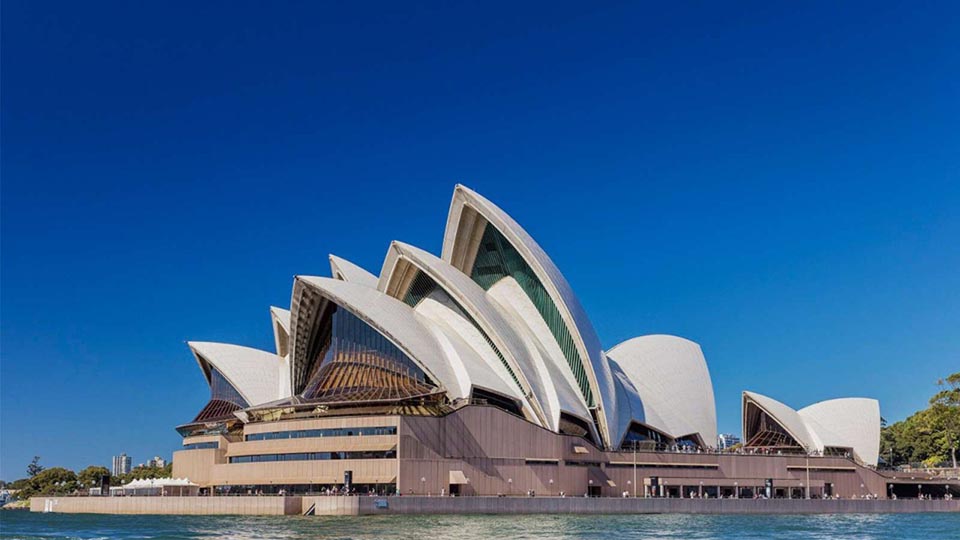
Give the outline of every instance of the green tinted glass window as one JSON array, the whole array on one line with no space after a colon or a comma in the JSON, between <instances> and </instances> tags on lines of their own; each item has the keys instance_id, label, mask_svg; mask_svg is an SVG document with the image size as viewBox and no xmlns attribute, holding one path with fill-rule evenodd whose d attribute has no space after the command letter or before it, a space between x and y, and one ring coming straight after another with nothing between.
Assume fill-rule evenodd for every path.
<instances>
[{"instance_id":1,"label":"green tinted glass window","mask_svg":"<svg viewBox=\"0 0 960 540\"><path fill-rule=\"evenodd\" d=\"M557 307L534 272L509 241L494 227L488 223L483 234L471 274L472 279L486 290L505 277L510 276L515 279L537 309L560 347L588 406L593 407L594 401L587 374L571 333L564 322Z\"/></svg>"}]
</instances>

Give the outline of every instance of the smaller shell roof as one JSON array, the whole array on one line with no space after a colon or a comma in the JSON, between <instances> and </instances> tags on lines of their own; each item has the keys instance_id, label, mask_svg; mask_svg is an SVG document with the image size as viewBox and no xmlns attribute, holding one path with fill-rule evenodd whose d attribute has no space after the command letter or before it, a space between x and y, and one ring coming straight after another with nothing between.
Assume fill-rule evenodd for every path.
<instances>
[{"instance_id":1,"label":"smaller shell roof","mask_svg":"<svg viewBox=\"0 0 960 540\"><path fill-rule=\"evenodd\" d=\"M880 433L880 414L878 401L870 398L840 398L818 402L797 411L778 401L763 395L745 391L743 395L744 403L751 400L778 422L808 451L824 451L826 447L851 448L859 460L870 465L876 465L879 457Z\"/></svg>"},{"instance_id":2,"label":"smaller shell roof","mask_svg":"<svg viewBox=\"0 0 960 540\"><path fill-rule=\"evenodd\" d=\"M803 419L796 410L770 397L749 391L743 391L744 403L751 401L782 425L798 443L808 451L823 449L817 442L814 436L809 430Z\"/></svg>"},{"instance_id":3,"label":"smaller shell roof","mask_svg":"<svg viewBox=\"0 0 960 540\"><path fill-rule=\"evenodd\" d=\"M710 374L700 346L694 342L680 337L668 335L648 335L630 339L612 348L606 354L617 366L611 365L615 374L619 371L631 381L638 396L629 396L630 388L626 385L621 389L628 394L624 400L628 403L635 420L674 437L698 434L705 444L712 445L716 439L717 430L714 394ZM621 411L618 421L621 430L618 440L624 436L624 416ZM635 410L639 401L642 411Z\"/></svg>"},{"instance_id":4,"label":"smaller shell roof","mask_svg":"<svg viewBox=\"0 0 960 540\"><path fill-rule=\"evenodd\" d=\"M430 378L450 393L453 398L459 397L457 390L459 386L458 380L437 341L421 321L420 317L407 305L373 288L346 281L329 278L310 276L296 276L295 287L304 286L314 289L322 296L354 314L379 332L405 353L411 360L419 365Z\"/></svg>"},{"instance_id":5,"label":"smaller shell roof","mask_svg":"<svg viewBox=\"0 0 960 540\"><path fill-rule=\"evenodd\" d=\"M372 288L376 288L378 279L375 275L359 266L347 260L331 254L329 257L331 268L331 274L335 279L339 279Z\"/></svg>"},{"instance_id":6,"label":"smaller shell roof","mask_svg":"<svg viewBox=\"0 0 960 540\"><path fill-rule=\"evenodd\" d=\"M808 427L817 437L822 448L828 446L852 448L861 461L876 466L879 456L880 428L880 416L879 401L868 398L839 398L816 403L798 411L799 416L805 421Z\"/></svg>"},{"instance_id":7,"label":"smaller shell roof","mask_svg":"<svg viewBox=\"0 0 960 540\"><path fill-rule=\"evenodd\" d=\"M275 354L252 348L232 344L209 342L187 342L189 346L210 384L209 372L204 363L211 365L220 372L251 406L275 400L281 398L278 394L281 358Z\"/></svg>"},{"instance_id":8,"label":"smaller shell roof","mask_svg":"<svg viewBox=\"0 0 960 540\"><path fill-rule=\"evenodd\" d=\"M270 311L272 319L278 322L283 329L289 334L290 330L290 316L291 314L289 310L274 306L270 306Z\"/></svg>"}]
</instances>

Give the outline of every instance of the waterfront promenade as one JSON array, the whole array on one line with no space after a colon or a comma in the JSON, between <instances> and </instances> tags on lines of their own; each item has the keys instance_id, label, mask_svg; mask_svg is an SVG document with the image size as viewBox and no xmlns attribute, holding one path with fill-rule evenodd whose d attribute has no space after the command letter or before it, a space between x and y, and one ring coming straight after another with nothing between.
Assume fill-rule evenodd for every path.
<instances>
[{"instance_id":1,"label":"waterfront promenade","mask_svg":"<svg viewBox=\"0 0 960 540\"><path fill-rule=\"evenodd\" d=\"M653 514L666 513L689 514L788 514L960 512L960 500L932 500L810 499L689 499L665 498L504 497L426 497L418 496L384 497L278 496L274 497L35 497L31 499L31 512L122 514L221 515L329 515L354 516L394 514L400 515L437 514Z\"/></svg>"}]
</instances>

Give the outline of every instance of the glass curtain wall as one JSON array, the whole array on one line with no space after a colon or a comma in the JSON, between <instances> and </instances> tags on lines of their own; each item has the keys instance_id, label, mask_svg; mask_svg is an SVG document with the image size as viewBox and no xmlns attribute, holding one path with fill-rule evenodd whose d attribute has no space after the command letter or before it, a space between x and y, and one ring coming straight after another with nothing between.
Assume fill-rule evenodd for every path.
<instances>
[{"instance_id":1,"label":"glass curtain wall","mask_svg":"<svg viewBox=\"0 0 960 540\"><path fill-rule=\"evenodd\" d=\"M471 273L472 279L486 290L508 275L514 278L535 306L559 345L584 397L589 407L594 407L595 403L587 374L571 333L564 322L557 307L540 281L531 268L514 247L495 227L487 222Z\"/></svg>"},{"instance_id":2,"label":"glass curtain wall","mask_svg":"<svg viewBox=\"0 0 960 540\"><path fill-rule=\"evenodd\" d=\"M208 364L210 372L210 384L211 396L210 400L193 421L200 422L227 418L231 417L234 411L248 407L248 403L242 396L213 365Z\"/></svg>"},{"instance_id":3,"label":"glass curtain wall","mask_svg":"<svg viewBox=\"0 0 960 540\"><path fill-rule=\"evenodd\" d=\"M303 394L305 399L323 402L362 402L397 401L430 395L437 390L436 386L411 359L383 335L349 311L331 303L328 313L321 318L319 324L316 352L312 360L312 370Z\"/></svg>"}]
</instances>

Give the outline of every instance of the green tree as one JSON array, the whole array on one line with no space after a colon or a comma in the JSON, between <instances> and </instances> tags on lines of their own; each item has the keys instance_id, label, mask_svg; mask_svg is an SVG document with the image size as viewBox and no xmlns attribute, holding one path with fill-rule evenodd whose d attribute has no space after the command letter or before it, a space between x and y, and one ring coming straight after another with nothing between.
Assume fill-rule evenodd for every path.
<instances>
[{"instance_id":1,"label":"green tree","mask_svg":"<svg viewBox=\"0 0 960 540\"><path fill-rule=\"evenodd\" d=\"M54 467L40 472L31 478L25 479L18 497L22 499L34 496L47 495L67 495L75 492L78 487L76 474L71 470L60 467ZM15 484L22 482L18 481Z\"/></svg>"},{"instance_id":2,"label":"green tree","mask_svg":"<svg viewBox=\"0 0 960 540\"><path fill-rule=\"evenodd\" d=\"M101 476L110 476L110 471L105 467L91 465L82 470L77 476L78 483L81 487L86 488L98 487Z\"/></svg>"},{"instance_id":3,"label":"green tree","mask_svg":"<svg viewBox=\"0 0 960 540\"><path fill-rule=\"evenodd\" d=\"M960 373L955 373L938 383L941 389L931 398L929 407L915 413L906 419L884 427L881 432L881 456L892 466L910 463L922 463L926 466L936 466L946 462L952 463L956 468L960 438Z\"/></svg>"},{"instance_id":4,"label":"green tree","mask_svg":"<svg viewBox=\"0 0 960 540\"><path fill-rule=\"evenodd\" d=\"M27 473L30 478L32 478L36 476L44 470L44 467L39 464L40 456L34 456L31 462L27 467Z\"/></svg>"},{"instance_id":5,"label":"green tree","mask_svg":"<svg viewBox=\"0 0 960 540\"><path fill-rule=\"evenodd\" d=\"M14 490L21 491L30 488L31 484L31 479L27 478L23 478L14 481L8 485L9 489Z\"/></svg>"},{"instance_id":6,"label":"green tree","mask_svg":"<svg viewBox=\"0 0 960 540\"><path fill-rule=\"evenodd\" d=\"M952 463L952 468L957 468L957 454L960 443L960 372L951 375L938 382L941 390L931 398L929 429L935 446L938 452L936 457L940 457L944 454Z\"/></svg>"}]
</instances>

